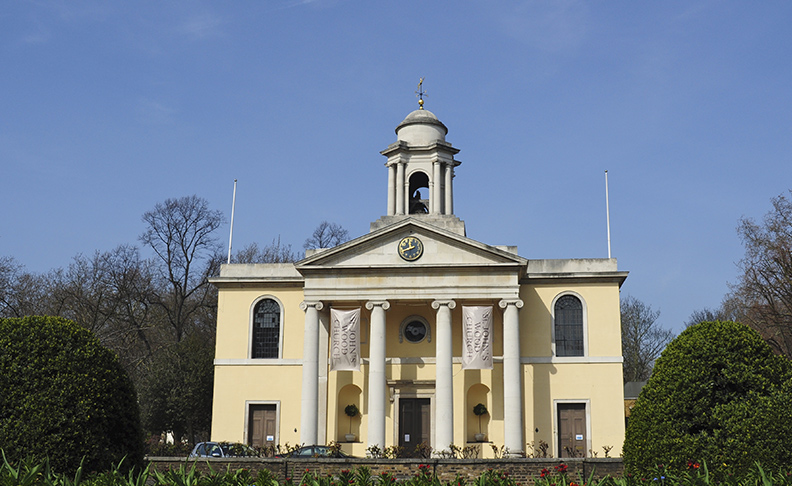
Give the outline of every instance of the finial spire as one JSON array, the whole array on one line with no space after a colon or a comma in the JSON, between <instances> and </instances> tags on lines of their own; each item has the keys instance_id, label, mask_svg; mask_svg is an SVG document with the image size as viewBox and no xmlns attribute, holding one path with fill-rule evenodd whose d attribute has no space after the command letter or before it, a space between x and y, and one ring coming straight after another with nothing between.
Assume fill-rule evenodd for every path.
<instances>
[{"instance_id":1,"label":"finial spire","mask_svg":"<svg viewBox=\"0 0 792 486\"><path fill-rule=\"evenodd\" d=\"M423 106L424 102L423 97L427 95L427 94L424 90L423 92L422 86L424 79L422 76L419 80L418 87L416 91L415 90L416 95L419 99L419 109L423 110Z\"/></svg>"}]
</instances>

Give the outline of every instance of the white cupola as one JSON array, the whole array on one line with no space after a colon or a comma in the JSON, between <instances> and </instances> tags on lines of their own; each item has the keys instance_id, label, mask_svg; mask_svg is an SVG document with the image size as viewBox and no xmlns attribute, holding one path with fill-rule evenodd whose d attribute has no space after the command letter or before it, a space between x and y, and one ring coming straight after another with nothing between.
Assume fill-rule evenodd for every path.
<instances>
[{"instance_id":1,"label":"white cupola","mask_svg":"<svg viewBox=\"0 0 792 486\"><path fill-rule=\"evenodd\" d=\"M415 217L461 235L465 234L464 223L453 214L453 187L454 169L461 163L453 157L460 151L444 140L449 130L432 112L424 109L421 99L421 108L410 113L396 128L397 141L381 152L387 159L386 165L388 172L387 215L371 225L371 231L407 217Z\"/></svg>"}]
</instances>

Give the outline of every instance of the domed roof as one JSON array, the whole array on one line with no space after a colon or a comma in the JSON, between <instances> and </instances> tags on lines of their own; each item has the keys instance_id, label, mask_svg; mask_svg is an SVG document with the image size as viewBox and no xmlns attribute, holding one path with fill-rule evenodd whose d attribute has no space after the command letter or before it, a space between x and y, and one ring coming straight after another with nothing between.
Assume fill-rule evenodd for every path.
<instances>
[{"instance_id":1,"label":"domed roof","mask_svg":"<svg viewBox=\"0 0 792 486\"><path fill-rule=\"evenodd\" d=\"M396 131L397 135L401 128L407 125L418 124L427 124L436 125L442 128L446 135L448 131L447 128L431 111L423 109L419 109L412 112L397 126Z\"/></svg>"},{"instance_id":2,"label":"domed roof","mask_svg":"<svg viewBox=\"0 0 792 486\"><path fill-rule=\"evenodd\" d=\"M395 130L399 140L403 140L412 143L425 144L435 140L445 140L445 136L448 132L447 127L430 111L423 109L419 109L412 112L397 126Z\"/></svg>"}]
</instances>

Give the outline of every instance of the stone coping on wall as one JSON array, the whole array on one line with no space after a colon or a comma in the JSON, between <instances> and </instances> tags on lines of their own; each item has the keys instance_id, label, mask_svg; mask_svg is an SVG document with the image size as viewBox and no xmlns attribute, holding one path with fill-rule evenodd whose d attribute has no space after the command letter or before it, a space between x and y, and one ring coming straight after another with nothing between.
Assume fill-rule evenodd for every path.
<instances>
[{"instance_id":1,"label":"stone coping on wall","mask_svg":"<svg viewBox=\"0 0 792 486\"><path fill-rule=\"evenodd\" d=\"M352 470L364 466L370 469L373 477L385 472L392 474L399 480L408 479L417 473L420 465L429 465L442 482L450 481L458 476L473 479L490 469L508 474L518 482L524 484L531 484L541 473L543 468L555 473L555 467L562 463L568 465L567 476L573 480L587 481L592 472L595 478L602 478L606 476L621 477L623 470L622 458L516 458L494 459L388 459L354 458L334 459L324 458L212 458L148 457L146 459L152 469L162 471L170 469L178 469L183 466L190 468L194 466L201 472L247 469L255 476L259 470L267 469L282 481L287 478L298 479L306 472L321 475L337 475L345 470Z\"/></svg>"}]
</instances>

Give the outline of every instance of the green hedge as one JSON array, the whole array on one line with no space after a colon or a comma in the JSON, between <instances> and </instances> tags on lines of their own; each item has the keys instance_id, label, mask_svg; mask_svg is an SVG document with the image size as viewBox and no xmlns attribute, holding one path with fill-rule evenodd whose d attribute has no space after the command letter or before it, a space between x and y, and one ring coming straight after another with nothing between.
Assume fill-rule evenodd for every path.
<instances>
[{"instance_id":1,"label":"green hedge","mask_svg":"<svg viewBox=\"0 0 792 486\"><path fill-rule=\"evenodd\" d=\"M85 472L106 470L126 456L125 463L129 466L142 465L143 444L136 396L132 382L120 365L116 355L102 346L91 332L62 317L35 317L0 320L0 434L0 446L11 461L29 458L43 460L48 457L54 470L73 474L84 459Z\"/></svg>"},{"instance_id":2,"label":"green hedge","mask_svg":"<svg viewBox=\"0 0 792 486\"><path fill-rule=\"evenodd\" d=\"M626 472L638 475L649 475L660 464L671 471L684 471L689 461L708 464L724 474L745 474L757 460L771 469L792 464L792 397L790 393L792 366L787 358L773 354L770 348L755 331L742 324L716 321L698 324L687 329L671 342L656 363L652 376L640 395L631 414L623 450Z\"/></svg>"}]
</instances>

